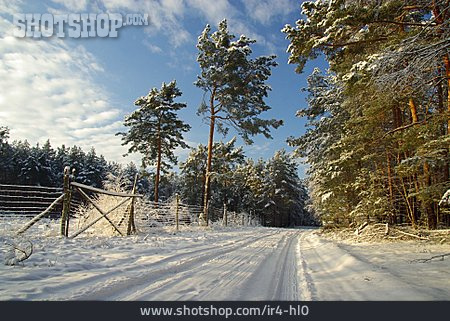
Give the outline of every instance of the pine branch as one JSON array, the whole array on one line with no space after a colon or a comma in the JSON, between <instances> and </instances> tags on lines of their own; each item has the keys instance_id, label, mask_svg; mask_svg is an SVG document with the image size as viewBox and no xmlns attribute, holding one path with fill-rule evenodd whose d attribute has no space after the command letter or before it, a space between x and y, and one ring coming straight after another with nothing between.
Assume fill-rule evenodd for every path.
<instances>
[{"instance_id":1,"label":"pine branch","mask_svg":"<svg viewBox=\"0 0 450 321\"><path fill-rule=\"evenodd\" d=\"M363 44L365 43L378 42L388 40L388 37L380 37L380 38L364 40L354 41L350 41L350 42L334 44L330 43L329 44L325 44L325 46L329 47L336 48L353 45Z\"/></svg>"},{"instance_id":2,"label":"pine branch","mask_svg":"<svg viewBox=\"0 0 450 321\"><path fill-rule=\"evenodd\" d=\"M426 24L417 23L407 22L402 22L386 20L376 20L369 23L382 23L393 24L403 26L413 26L428 27L432 26L433 27L438 25L435 23L432 24L431 22Z\"/></svg>"},{"instance_id":3,"label":"pine branch","mask_svg":"<svg viewBox=\"0 0 450 321\"><path fill-rule=\"evenodd\" d=\"M390 132L385 133L382 138L384 138L388 135L405 129L412 127L416 125L421 125L426 123L427 121L435 116L435 114L431 115L430 115L423 120L418 122L414 122L407 125L402 126L389 131Z\"/></svg>"}]
</instances>

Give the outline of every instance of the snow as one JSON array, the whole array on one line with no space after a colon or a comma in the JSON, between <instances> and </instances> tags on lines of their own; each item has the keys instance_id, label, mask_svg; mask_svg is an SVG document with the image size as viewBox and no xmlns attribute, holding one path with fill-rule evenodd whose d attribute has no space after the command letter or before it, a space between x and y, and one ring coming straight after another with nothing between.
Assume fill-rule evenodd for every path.
<instances>
[{"instance_id":1,"label":"snow","mask_svg":"<svg viewBox=\"0 0 450 321\"><path fill-rule=\"evenodd\" d=\"M439 202L439 206L441 207L448 206L450 205L450 189L448 189L444 194Z\"/></svg>"},{"instance_id":2,"label":"snow","mask_svg":"<svg viewBox=\"0 0 450 321\"><path fill-rule=\"evenodd\" d=\"M394 243L370 243L338 242L324 239L313 233L305 233L302 238L301 261L306 271L306 277L309 281L311 296L311 300L450 300L450 260L435 261L428 263L420 263L415 260L429 258L436 254L450 253L450 246L424 243L414 241Z\"/></svg>"},{"instance_id":3,"label":"snow","mask_svg":"<svg viewBox=\"0 0 450 321\"><path fill-rule=\"evenodd\" d=\"M90 237L81 235L74 239L65 239L58 236L58 223L49 221L32 227L25 235L33 244L34 251L30 258L14 266L0 265L0 300L448 300L450 296L450 259L426 263L413 263L414 259L425 258L450 251L449 245L433 245L417 242L409 243L367 244L345 243L328 240L317 234L317 230L308 228L286 229L255 227L227 228L216 225L208 228L194 226L184 227L177 233L172 227L154 229L151 233L127 237ZM18 221L0 219L0 254L4 260L9 247L6 243L14 240L13 231L20 225Z\"/></svg>"}]
</instances>

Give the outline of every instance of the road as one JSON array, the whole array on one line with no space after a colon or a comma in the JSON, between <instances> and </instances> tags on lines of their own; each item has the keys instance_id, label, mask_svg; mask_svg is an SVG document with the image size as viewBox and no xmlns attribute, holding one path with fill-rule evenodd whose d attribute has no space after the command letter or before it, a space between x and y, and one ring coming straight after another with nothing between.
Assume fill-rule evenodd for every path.
<instances>
[{"instance_id":1,"label":"road","mask_svg":"<svg viewBox=\"0 0 450 321\"><path fill-rule=\"evenodd\" d=\"M400 260L405 251L412 259L415 255L409 252L410 245L388 252L376 252L372 245L372 251L379 257L385 255L386 261L381 263L373 261L373 253L361 254L361 246L345 246L321 239L310 229L268 229L253 236L246 235L222 246L213 247L209 249L195 250L164 259L164 269L159 262L146 273L137 279L125 281L90 293L81 299L134 300L323 300L448 300L450 296L450 277L442 278L437 282L432 282L433 274L439 273L430 270L433 266L411 266L406 255ZM440 265L438 271L449 276L449 265L445 263ZM422 268L421 274L416 273L408 274L406 270Z\"/></svg>"},{"instance_id":2,"label":"road","mask_svg":"<svg viewBox=\"0 0 450 321\"><path fill-rule=\"evenodd\" d=\"M191 232L130 238L57 240L49 239L42 241L34 259L22 268L3 267L0 276L0 299L5 300L14 299L35 300L248 300L450 300L450 259L426 264L413 263L414 259L427 257L450 250L447 246L434 246L414 243L382 244L344 244L325 240L312 229L243 228L201 232ZM49 266L47 262L56 255L58 259Z\"/></svg>"},{"instance_id":3,"label":"road","mask_svg":"<svg viewBox=\"0 0 450 321\"><path fill-rule=\"evenodd\" d=\"M110 300L301 300L298 289L298 275L296 249L301 233L297 230L284 231L280 230L268 230L260 235L252 236L246 235L241 239L237 239L224 245L206 249L189 251L185 253L166 258L163 265L159 261L143 275L138 278L117 283L79 297L76 299L89 300L95 299Z\"/></svg>"}]
</instances>

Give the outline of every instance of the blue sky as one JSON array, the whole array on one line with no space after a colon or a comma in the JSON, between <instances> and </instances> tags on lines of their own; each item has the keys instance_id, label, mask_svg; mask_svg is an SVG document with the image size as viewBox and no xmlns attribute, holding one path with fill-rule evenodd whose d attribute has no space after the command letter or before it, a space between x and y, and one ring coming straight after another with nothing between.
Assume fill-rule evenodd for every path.
<instances>
[{"instance_id":1,"label":"blue sky","mask_svg":"<svg viewBox=\"0 0 450 321\"><path fill-rule=\"evenodd\" d=\"M193 85L199 70L196 60L197 51L196 46L197 38L207 23L215 30L219 21L226 17L230 30L237 36L244 34L258 41L253 47L254 55L276 54L279 66L273 69L272 77L268 80L272 90L266 100L272 110L261 117L283 119L285 125L272 132L273 140L268 140L261 136L254 137L255 144L245 147L246 156L254 158L268 158L281 148L293 150L286 145L286 138L291 135L298 136L305 132L305 120L295 117L296 110L305 106L305 96L300 89L306 85L306 77L315 66L324 67L325 63L320 60L309 63L303 75L295 74L293 65L288 65L286 50L288 42L280 31L285 24L293 24L300 16L300 1L284 0L279 1L183 0L144 1L140 0L100 0L90 1L82 0L14 1L0 0L0 112L0 125L10 126L12 139L27 139L33 144L50 139L54 147L64 144L80 146L87 150L92 146L108 159L123 162L133 160L138 162L139 155L123 158L126 148L120 145L120 138L113 136L118 131L123 130L122 123L125 116L135 109L133 103L135 99L148 93L149 89L175 79L184 95L179 99L189 106L178 115L193 128L185 137L189 145L207 144L208 127L195 112L202 98L202 91ZM149 26L128 26L120 28L118 38L96 38L78 39L66 38L29 39L12 37L12 14L17 13L130 13L149 14ZM176 153L182 161L190 151L177 149ZM235 134L231 131L226 138L216 133L215 139L229 140ZM304 169L302 165L299 172L303 177Z\"/></svg>"}]
</instances>

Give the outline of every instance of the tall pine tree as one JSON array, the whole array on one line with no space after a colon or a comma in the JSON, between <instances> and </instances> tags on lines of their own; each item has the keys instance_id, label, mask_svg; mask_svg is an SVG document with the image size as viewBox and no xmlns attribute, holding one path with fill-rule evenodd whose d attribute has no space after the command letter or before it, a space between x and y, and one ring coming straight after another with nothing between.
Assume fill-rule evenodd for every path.
<instances>
[{"instance_id":1,"label":"tall pine tree","mask_svg":"<svg viewBox=\"0 0 450 321\"><path fill-rule=\"evenodd\" d=\"M155 185L154 200L158 203L159 193L160 171L165 171L178 161L174 153L174 149L178 147L185 148L189 148L183 139L183 133L189 131L190 127L177 117L176 111L186 107L185 103L174 102L176 98L182 95L181 91L176 87L176 81L173 81L168 84L163 83L161 89L154 88L145 96L138 98L134 104L140 107L130 115L125 118L124 125L129 128L128 132L123 132L116 134L122 136L123 145L131 144L127 153L140 152L143 156L142 162L144 167L150 165L156 166Z\"/></svg>"},{"instance_id":2,"label":"tall pine tree","mask_svg":"<svg viewBox=\"0 0 450 321\"><path fill-rule=\"evenodd\" d=\"M207 225L207 212L210 193L209 189L214 136L216 125L219 132L226 133L230 127L234 128L246 143L252 143L251 137L260 133L270 139L270 127L278 128L283 122L274 119L264 120L258 117L261 113L271 108L263 101L271 88L265 83L271 74L271 68L276 66L275 56L261 56L254 59L250 57L252 52L250 45L257 42L242 35L236 41L234 35L230 34L227 27L227 20L219 22L218 30L211 34L211 27L207 25L198 39L197 47L199 51L197 59L201 69L201 75L199 75L195 85L204 90L208 103L203 103L199 108L198 113L206 116L210 125L209 132L206 171L206 181L204 187L204 219Z\"/></svg>"}]
</instances>

